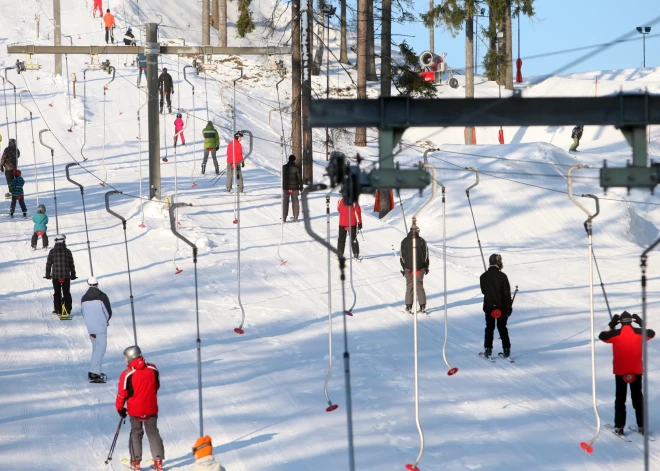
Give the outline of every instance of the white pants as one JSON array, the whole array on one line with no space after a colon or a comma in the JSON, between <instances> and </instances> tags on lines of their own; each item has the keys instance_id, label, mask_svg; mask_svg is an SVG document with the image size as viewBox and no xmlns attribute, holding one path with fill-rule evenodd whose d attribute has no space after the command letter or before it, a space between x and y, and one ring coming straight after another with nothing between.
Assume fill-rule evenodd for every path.
<instances>
[{"instance_id":1,"label":"white pants","mask_svg":"<svg viewBox=\"0 0 660 471\"><path fill-rule=\"evenodd\" d=\"M89 372L97 374L101 374L102 361L106 351L107 343L107 334L90 334L90 340L92 343L92 355L90 367Z\"/></svg>"}]
</instances>

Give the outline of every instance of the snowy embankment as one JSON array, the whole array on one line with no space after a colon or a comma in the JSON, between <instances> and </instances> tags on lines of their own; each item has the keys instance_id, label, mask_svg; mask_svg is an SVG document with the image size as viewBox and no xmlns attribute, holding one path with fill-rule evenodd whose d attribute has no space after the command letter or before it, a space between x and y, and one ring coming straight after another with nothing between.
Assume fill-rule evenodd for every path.
<instances>
[{"instance_id":1,"label":"snowy embankment","mask_svg":"<svg viewBox=\"0 0 660 471\"><path fill-rule=\"evenodd\" d=\"M641 466L641 439L628 444L604 432L589 457L577 445L593 435L595 424L591 402L587 247L582 212L566 197L566 167L575 163L623 165L628 150L621 135L612 128L587 127L579 154L568 155L570 129L505 129L508 145L461 146L462 130L411 129L405 136L405 151L397 157L403 166L419 162L424 143L443 149L428 156L446 187L449 339L445 354L460 373L448 378L441 354L444 335L441 202L438 198L420 219L421 234L431 245L431 271L425 282L430 313L419 320L421 421L427 442L420 468L426 470L620 470ZM72 105L74 125L71 133L65 82L50 80L50 60L39 58L45 69L9 78L26 91L23 102L34 112L34 132L50 127L43 140L54 147L59 224L75 257L80 279L73 283L74 319L66 324L51 316L51 287L43 278L46 252L30 250L31 222L0 219L0 378L0 459L4 470L120 470L119 459L128 456L125 425L112 464L103 465L118 421L114 411L115 383L124 365L121 351L134 341L122 225L104 210L104 193L116 187L127 195L112 198L114 210L128 218L127 233L138 340L148 360L160 366L162 380L159 425L165 444L167 469L191 469L191 447L198 435L193 268L190 249L173 238L165 208L157 203L139 204L141 155L143 192L147 193L146 144L139 145L137 110L145 95L135 87L136 71L122 56L110 58L118 73L102 99L107 75L88 71L84 109L80 81ZM340 283L336 262L332 266L332 300L334 324L334 372L328 388L339 410L327 414L323 385L328 367L326 250L307 236L302 225L286 224L280 254L288 263L280 264L279 135L269 126L269 111L291 101L286 91L276 100L277 73L266 70L267 59L234 58L219 64L219 73L189 77L195 87L195 103L181 72L190 59L162 57L176 82L175 106L188 110L187 145L172 153L172 116L162 117L162 194L172 195L177 187L179 200L194 205L181 211L182 233L198 245L205 433L212 435L217 459L229 470L347 470L347 452ZM416 457L419 447L413 407L412 319L401 312L404 286L396 253L405 231L399 207L382 222L371 212L373 197L363 197L364 239L360 238L362 264L354 264L352 278L357 298L348 326L357 470L399 470ZM638 254L656 235L660 218L650 205L623 203L621 199L656 203L657 199L643 192L610 191L594 224L594 245L613 311L639 311ZM243 337L232 332L242 319L237 297L236 248L233 197L199 173L202 128L209 115L226 141L231 136L231 81L241 64L247 77L236 85L237 127L254 132L256 148L244 171L247 191L241 201L241 296L247 318ZM521 287L509 325L516 364L487 364L476 355L482 348L484 324L478 278L483 269L465 190L475 179L467 165L481 169L481 183L470 194L485 254L501 253L511 284ZM94 272L114 307L104 368L109 377L108 385L86 384L90 345L78 304L90 272L80 191L65 180L64 165L81 159L84 114L87 120L84 172L74 168L72 174L84 187ZM126 15L133 24L163 13L163 42L181 35L194 44L197 32L186 32L188 10L171 0L126 5ZM78 0L63 6L63 29L78 45L102 42L99 21L87 17L88 2ZM609 346L597 345L598 406L604 422L612 421L614 388ZM17 127L30 214L37 204L28 113L18 106ZM28 42L33 31L23 25L46 6L29 0L0 18L7 42ZM524 92L537 97L592 93L593 75L547 79ZM599 74L602 93L644 87L658 91L660 71ZM50 155L36 140L39 199L48 207L50 234L55 234ZM658 326L659 268L652 257L649 269L649 327ZM576 192L601 195L595 170L576 171ZM325 235L325 198L315 194L310 200L313 229ZM652 359L649 389L652 427L657 421L659 379ZM404 191L402 198L408 220L430 195ZM13 90L8 88L3 137L14 137ZM609 320L601 294L596 290L596 324L604 330ZM71 57L67 65L81 79L87 57ZM495 144L496 130L477 130L480 144ZM320 181L324 159L320 142L315 176ZM479 84L478 96L493 96L493 84ZM654 128L650 152L657 157L659 133ZM354 297L347 281L346 294L349 307ZM16 60L0 52L5 67ZM332 237L336 239L337 221L333 213ZM229 3L230 17L235 18L235 3ZM376 155L374 144L362 155ZM650 359L659 352L652 341ZM279 89L290 90L288 78ZM660 458L652 447L652 462ZM266 13L270 2L258 6Z\"/></svg>"}]
</instances>

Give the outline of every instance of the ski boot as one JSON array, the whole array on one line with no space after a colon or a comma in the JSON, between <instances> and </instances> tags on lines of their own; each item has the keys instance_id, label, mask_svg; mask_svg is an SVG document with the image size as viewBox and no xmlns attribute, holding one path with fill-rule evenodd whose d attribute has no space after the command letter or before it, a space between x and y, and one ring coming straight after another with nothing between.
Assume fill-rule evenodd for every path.
<instances>
[{"instance_id":1,"label":"ski boot","mask_svg":"<svg viewBox=\"0 0 660 471\"><path fill-rule=\"evenodd\" d=\"M160 112L159 110L160 114L163 114L163 108L161 104L160 108Z\"/></svg>"},{"instance_id":2,"label":"ski boot","mask_svg":"<svg viewBox=\"0 0 660 471\"><path fill-rule=\"evenodd\" d=\"M205 169L206 165L204 163L201 167L201 174L204 175L205 175Z\"/></svg>"},{"instance_id":3,"label":"ski boot","mask_svg":"<svg viewBox=\"0 0 660 471\"><path fill-rule=\"evenodd\" d=\"M492 348L486 348L483 355L486 359L491 360L492 358Z\"/></svg>"},{"instance_id":4,"label":"ski boot","mask_svg":"<svg viewBox=\"0 0 660 471\"><path fill-rule=\"evenodd\" d=\"M171 106L168 106L169 112L171 114L172 114L172 110Z\"/></svg>"},{"instance_id":5,"label":"ski boot","mask_svg":"<svg viewBox=\"0 0 660 471\"><path fill-rule=\"evenodd\" d=\"M220 172L219 171L219 167L216 166L215 168L215 172L216 176L219 176Z\"/></svg>"},{"instance_id":6,"label":"ski boot","mask_svg":"<svg viewBox=\"0 0 660 471\"><path fill-rule=\"evenodd\" d=\"M412 304L406 304L405 309L406 313L411 314L412 314Z\"/></svg>"},{"instance_id":7,"label":"ski boot","mask_svg":"<svg viewBox=\"0 0 660 471\"><path fill-rule=\"evenodd\" d=\"M130 469L133 471L141 471L140 461L134 460L132 461L130 461Z\"/></svg>"},{"instance_id":8,"label":"ski boot","mask_svg":"<svg viewBox=\"0 0 660 471\"><path fill-rule=\"evenodd\" d=\"M27 212L23 212L23 217L26 218L27 218Z\"/></svg>"},{"instance_id":9,"label":"ski boot","mask_svg":"<svg viewBox=\"0 0 660 471\"><path fill-rule=\"evenodd\" d=\"M153 465L153 469L157 471L163 471L163 469L162 460L154 460Z\"/></svg>"},{"instance_id":10,"label":"ski boot","mask_svg":"<svg viewBox=\"0 0 660 471\"><path fill-rule=\"evenodd\" d=\"M12 219L14 217L14 213L12 212L10 212L9 215Z\"/></svg>"},{"instance_id":11,"label":"ski boot","mask_svg":"<svg viewBox=\"0 0 660 471\"><path fill-rule=\"evenodd\" d=\"M426 304L420 304L420 309L421 313L425 314L426 312Z\"/></svg>"},{"instance_id":12,"label":"ski boot","mask_svg":"<svg viewBox=\"0 0 660 471\"><path fill-rule=\"evenodd\" d=\"M503 348L503 352L502 356L505 358L509 358L510 356L510 348Z\"/></svg>"},{"instance_id":13,"label":"ski boot","mask_svg":"<svg viewBox=\"0 0 660 471\"><path fill-rule=\"evenodd\" d=\"M31 246L32 250L35 251L36 251L36 246Z\"/></svg>"},{"instance_id":14,"label":"ski boot","mask_svg":"<svg viewBox=\"0 0 660 471\"><path fill-rule=\"evenodd\" d=\"M620 436L625 436L624 427L614 427L612 431L613 431L613 433Z\"/></svg>"}]
</instances>

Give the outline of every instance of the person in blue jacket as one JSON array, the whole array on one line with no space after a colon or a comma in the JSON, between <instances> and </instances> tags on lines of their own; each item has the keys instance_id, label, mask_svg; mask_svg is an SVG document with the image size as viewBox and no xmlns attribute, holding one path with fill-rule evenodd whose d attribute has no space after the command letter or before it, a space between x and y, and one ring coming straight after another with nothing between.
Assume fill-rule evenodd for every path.
<instances>
[{"instance_id":1,"label":"person in blue jacket","mask_svg":"<svg viewBox=\"0 0 660 471\"><path fill-rule=\"evenodd\" d=\"M14 178L9 185L12 197L9 215L13 218L17 200L23 213L23 217L27 219L27 210L24 199L24 191L23 189L25 182L21 175L22 172L17 169L14 172Z\"/></svg>"},{"instance_id":2,"label":"person in blue jacket","mask_svg":"<svg viewBox=\"0 0 660 471\"><path fill-rule=\"evenodd\" d=\"M43 244L43 249L47 249L48 247L47 225L49 221L48 216L44 213L46 213L46 209L43 204L39 204L37 210L37 214L33 215L32 219L34 223L34 231L31 242L32 249L36 250L37 241L39 236L41 236Z\"/></svg>"},{"instance_id":3,"label":"person in blue jacket","mask_svg":"<svg viewBox=\"0 0 660 471\"><path fill-rule=\"evenodd\" d=\"M143 74L146 76L147 62L146 55L142 53L141 53L137 55L137 61L136 59L138 70L139 68L139 73L137 82L137 86L139 87L141 82L141 78Z\"/></svg>"}]
</instances>

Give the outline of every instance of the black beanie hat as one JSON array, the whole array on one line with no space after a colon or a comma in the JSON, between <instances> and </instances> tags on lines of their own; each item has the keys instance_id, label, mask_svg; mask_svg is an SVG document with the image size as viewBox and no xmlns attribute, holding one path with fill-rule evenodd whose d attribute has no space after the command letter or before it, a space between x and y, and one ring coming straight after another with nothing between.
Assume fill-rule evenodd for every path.
<instances>
[{"instance_id":1,"label":"black beanie hat","mask_svg":"<svg viewBox=\"0 0 660 471\"><path fill-rule=\"evenodd\" d=\"M290 155L289 158L289 162L292 162L296 160L296 156L294 155Z\"/></svg>"},{"instance_id":2,"label":"black beanie hat","mask_svg":"<svg viewBox=\"0 0 660 471\"><path fill-rule=\"evenodd\" d=\"M632 315L626 311L624 311L620 316L620 323L623 324L631 324L633 320L632 317Z\"/></svg>"}]
</instances>

